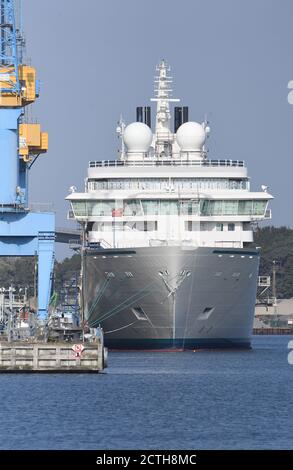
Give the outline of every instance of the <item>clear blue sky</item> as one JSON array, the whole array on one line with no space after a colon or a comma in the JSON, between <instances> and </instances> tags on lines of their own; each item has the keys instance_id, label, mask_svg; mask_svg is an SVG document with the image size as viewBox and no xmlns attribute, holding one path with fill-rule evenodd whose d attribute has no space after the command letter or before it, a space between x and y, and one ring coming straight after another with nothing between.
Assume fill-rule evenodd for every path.
<instances>
[{"instance_id":1,"label":"clear blue sky","mask_svg":"<svg viewBox=\"0 0 293 470\"><path fill-rule=\"evenodd\" d=\"M292 190L293 107L287 103L287 83L293 76L293 0L151 0L23 0L23 13L28 52L42 82L42 94L32 113L50 133L50 151L34 168L31 175L31 201L54 202L57 212L57 226L66 226L67 204L64 200L70 186L74 185L83 190L88 160L115 159L118 145L115 129L121 111L128 122L135 120L135 106L147 104L153 93L153 79L155 66L161 58L167 59L172 68L174 96L182 99L183 104L191 106L191 119L200 120L205 113L209 114L212 132L209 144L211 158L244 159L248 165L253 189L259 189L261 184L267 184L275 199L271 206L273 210L273 224L293 226L293 214L291 210Z\"/></svg>"}]
</instances>

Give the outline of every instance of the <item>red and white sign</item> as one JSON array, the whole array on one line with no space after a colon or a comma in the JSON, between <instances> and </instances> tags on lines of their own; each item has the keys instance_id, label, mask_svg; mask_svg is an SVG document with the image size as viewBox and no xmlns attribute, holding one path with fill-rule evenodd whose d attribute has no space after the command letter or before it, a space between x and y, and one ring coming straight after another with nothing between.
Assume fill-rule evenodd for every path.
<instances>
[{"instance_id":1,"label":"red and white sign","mask_svg":"<svg viewBox=\"0 0 293 470\"><path fill-rule=\"evenodd\" d=\"M82 356L81 355L84 349L85 349L83 345L81 344L74 344L72 348L72 349L75 353L75 357L77 358Z\"/></svg>"}]
</instances>

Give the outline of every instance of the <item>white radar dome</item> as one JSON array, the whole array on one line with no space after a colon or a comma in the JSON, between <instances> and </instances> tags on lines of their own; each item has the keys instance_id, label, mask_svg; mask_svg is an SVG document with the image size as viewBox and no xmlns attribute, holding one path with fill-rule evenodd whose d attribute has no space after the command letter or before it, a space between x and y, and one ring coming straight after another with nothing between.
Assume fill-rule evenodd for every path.
<instances>
[{"instance_id":1,"label":"white radar dome","mask_svg":"<svg viewBox=\"0 0 293 470\"><path fill-rule=\"evenodd\" d=\"M134 122L127 126L125 129L123 137L125 145L126 145L129 152L148 152L153 139L153 135L151 130L146 124L139 122Z\"/></svg>"},{"instance_id":2,"label":"white radar dome","mask_svg":"<svg viewBox=\"0 0 293 470\"><path fill-rule=\"evenodd\" d=\"M190 152L201 151L206 139L206 133L202 125L196 122L187 122L182 124L177 131L176 138L181 151Z\"/></svg>"}]
</instances>

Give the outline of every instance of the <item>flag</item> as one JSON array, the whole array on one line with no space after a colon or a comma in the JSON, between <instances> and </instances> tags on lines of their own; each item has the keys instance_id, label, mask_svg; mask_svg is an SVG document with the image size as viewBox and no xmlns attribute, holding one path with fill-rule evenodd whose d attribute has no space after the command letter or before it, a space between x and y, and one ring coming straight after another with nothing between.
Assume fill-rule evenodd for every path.
<instances>
[{"instance_id":1,"label":"flag","mask_svg":"<svg viewBox=\"0 0 293 470\"><path fill-rule=\"evenodd\" d=\"M119 209L112 209L112 217L122 217L123 215L123 209L121 208L117 208Z\"/></svg>"}]
</instances>

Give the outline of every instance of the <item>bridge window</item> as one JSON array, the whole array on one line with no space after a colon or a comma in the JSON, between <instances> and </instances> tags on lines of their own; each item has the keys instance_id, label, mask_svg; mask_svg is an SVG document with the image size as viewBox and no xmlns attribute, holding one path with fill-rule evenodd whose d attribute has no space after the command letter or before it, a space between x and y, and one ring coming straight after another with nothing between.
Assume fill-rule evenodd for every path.
<instances>
[{"instance_id":1,"label":"bridge window","mask_svg":"<svg viewBox=\"0 0 293 470\"><path fill-rule=\"evenodd\" d=\"M128 216L133 217L147 215L191 215L214 216L264 216L268 200L212 200L208 199L202 200L193 199L187 200L170 199L152 200L147 200L133 199L131 200L104 200L82 201L72 201L72 207L75 217L119 217Z\"/></svg>"},{"instance_id":2,"label":"bridge window","mask_svg":"<svg viewBox=\"0 0 293 470\"><path fill-rule=\"evenodd\" d=\"M219 231L223 231L224 229L224 224L222 223L217 223L216 226L216 230Z\"/></svg>"}]
</instances>

